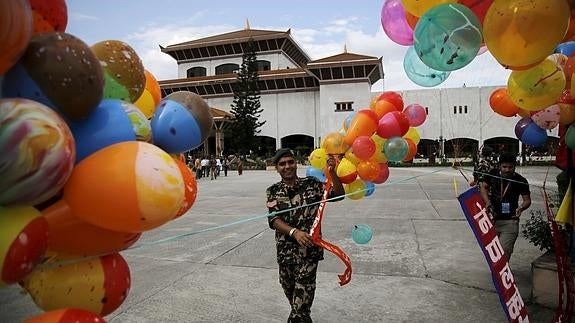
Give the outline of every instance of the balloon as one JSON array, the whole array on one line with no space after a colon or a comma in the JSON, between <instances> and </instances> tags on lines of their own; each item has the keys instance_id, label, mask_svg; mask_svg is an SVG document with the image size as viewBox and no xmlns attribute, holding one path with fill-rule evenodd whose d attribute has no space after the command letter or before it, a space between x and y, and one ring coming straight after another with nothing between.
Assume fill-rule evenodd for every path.
<instances>
[{"instance_id":1,"label":"balloon","mask_svg":"<svg viewBox=\"0 0 575 323\"><path fill-rule=\"evenodd\" d=\"M0 149L1 153L0 158L0 206L35 205L47 200L61 190L68 179L73 169L76 151L72 134L67 124L52 110L40 103L24 99L0 99Z\"/></svg>"},{"instance_id":2,"label":"balloon","mask_svg":"<svg viewBox=\"0 0 575 323\"><path fill-rule=\"evenodd\" d=\"M571 149L575 149L575 126L571 125L570 125L566 132L565 137L565 144Z\"/></svg>"},{"instance_id":3,"label":"balloon","mask_svg":"<svg viewBox=\"0 0 575 323\"><path fill-rule=\"evenodd\" d=\"M368 181L372 181L377 179L380 171L380 166L378 165L380 164L375 161L362 161L358 163L357 168L357 172L359 177L364 180Z\"/></svg>"},{"instance_id":4,"label":"balloon","mask_svg":"<svg viewBox=\"0 0 575 323\"><path fill-rule=\"evenodd\" d=\"M389 177L389 168L387 164L385 163L380 163L379 166L380 167L378 176L375 180L371 181L376 184L382 184L386 182Z\"/></svg>"},{"instance_id":5,"label":"balloon","mask_svg":"<svg viewBox=\"0 0 575 323\"><path fill-rule=\"evenodd\" d=\"M372 157L376 149L376 145L374 141L368 136L358 136L354 141L352 147L354 155L358 158L362 160L367 160Z\"/></svg>"},{"instance_id":6,"label":"balloon","mask_svg":"<svg viewBox=\"0 0 575 323\"><path fill-rule=\"evenodd\" d=\"M139 98L145 88L146 82L146 78L143 65L140 58L131 46L119 40L106 40L94 44L91 48L94 53L99 60L103 69L105 79L104 92L104 98L115 99L119 99L133 103Z\"/></svg>"},{"instance_id":7,"label":"balloon","mask_svg":"<svg viewBox=\"0 0 575 323\"><path fill-rule=\"evenodd\" d=\"M408 131L402 138L409 139L417 146L419 144L420 140L420 135L416 128L412 127L410 127Z\"/></svg>"},{"instance_id":8,"label":"balloon","mask_svg":"<svg viewBox=\"0 0 575 323\"><path fill-rule=\"evenodd\" d=\"M404 56L403 65L404 70L409 79L418 85L426 87L432 87L443 83L450 76L450 71L440 71L427 66L420 58L417 54L413 46L410 46Z\"/></svg>"},{"instance_id":9,"label":"balloon","mask_svg":"<svg viewBox=\"0 0 575 323\"><path fill-rule=\"evenodd\" d=\"M183 179L184 183L184 199L182 203L180 208L176 214L175 218L179 217L185 214L192 207L195 202L197 195L198 190L197 186L197 182L195 176L185 162L185 159L174 159L179 169Z\"/></svg>"},{"instance_id":10,"label":"balloon","mask_svg":"<svg viewBox=\"0 0 575 323\"><path fill-rule=\"evenodd\" d=\"M43 217L47 222L49 230L49 237L47 254L50 256L79 258L84 257L97 256L121 251L133 245L140 237L142 233L127 233L108 230L90 224L72 215L67 204L60 203L56 203L42 211Z\"/></svg>"},{"instance_id":11,"label":"balloon","mask_svg":"<svg viewBox=\"0 0 575 323\"><path fill-rule=\"evenodd\" d=\"M400 45L413 45L413 30L407 22L405 10L400 0L386 0L381 11L381 23L384 31L391 40Z\"/></svg>"},{"instance_id":12,"label":"balloon","mask_svg":"<svg viewBox=\"0 0 575 323\"><path fill-rule=\"evenodd\" d=\"M360 244L366 244L371 241L373 234L373 232L370 226L366 224L359 224L355 225L352 231L352 238L355 243Z\"/></svg>"},{"instance_id":13,"label":"balloon","mask_svg":"<svg viewBox=\"0 0 575 323\"><path fill-rule=\"evenodd\" d=\"M60 309L43 313L26 319L23 323L105 323L104 318L96 314L86 310L73 308L63 308L65 309Z\"/></svg>"},{"instance_id":14,"label":"balloon","mask_svg":"<svg viewBox=\"0 0 575 323\"><path fill-rule=\"evenodd\" d=\"M349 149L345 152L344 157L348 160L353 164L357 166L357 165L361 160L354 154L353 149Z\"/></svg>"},{"instance_id":15,"label":"balloon","mask_svg":"<svg viewBox=\"0 0 575 323\"><path fill-rule=\"evenodd\" d=\"M314 177L324 183L328 180L327 179L323 170L324 169L320 169L312 167L308 167L306 170L306 176L309 177Z\"/></svg>"},{"instance_id":16,"label":"balloon","mask_svg":"<svg viewBox=\"0 0 575 323\"><path fill-rule=\"evenodd\" d=\"M550 54L562 39L569 24L570 13L567 1L561 0L535 1L513 0L495 0L488 10L483 23L483 34L485 43L491 53L498 62L504 66L513 69L531 65L541 61Z\"/></svg>"},{"instance_id":17,"label":"balloon","mask_svg":"<svg viewBox=\"0 0 575 323\"><path fill-rule=\"evenodd\" d=\"M493 0L460 0L457 2L467 7L472 10L472 11L477 17L481 24L483 24L483 22L489 8L493 2Z\"/></svg>"},{"instance_id":18,"label":"balloon","mask_svg":"<svg viewBox=\"0 0 575 323\"><path fill-rule=\"evenodd\" d=\"M407 155L409 151L409 146L406 140L400 137L395 137L387 140L384 145L384 152L388 160L396 162L402 161Z\"/></svg>"},{"instance_id":19,"label":"balloon","mask_svg":"<svg viewBox=\"0 0 575 323\"><path fill-rule=\"evenodd\" d=\"M314 150L313 150L308 159L312 167L319 169L324 169L327 165L327 161L328 157L327 152L324 148L318 148Z\"/></svg>"},{"instance_id":20,"label":"balloon","mask_svg":"<svg viewBox=\"0 0 575 323\"><path fill-rule=\"evenodd\" d=\"M412 127L417 127L421 125L425 122L427 115L425 109L425 108L418 104L409 104L403 111L403 113L407 118L409 122L409 126Z\"/></svg>"},{"instance_id":21,"label":"balloon","mask_svg":"<svg viewBox=\"0 0 575 323\"><path fill-rule=\"evenodd\" d=\"M380 99L382 100L377 100L374 105L370 108L377 116L378 120L386 114L393 111L398 111L395 105L391 102L385 99Z\"/></svg>"},{"instance_id":22,"label":"balloon","mask_svg":"<svg viewBox=\"0 0 575 323\"><path fill-rule=\"evenodd\" d=\"M106 99L101 101L96 110L83 121L71 124L71 128L76 144L76 164L95 152L101 149L116 143L136 140L136 136L130 120L124 109L123 105L124 101L116 99Z\"/></svg>"},{"instance_id":23,"label":"balloon","mask_svg":"<svg viewBox=\"0 0 575 323\"><path fill-rule=\"evenodd\" d=\"M526 110L533 111L540 110L556 102L562 93L566 83L565 77L558 66L550 60L547 59L539 64L529 69L522 71L513 71L510 75L508 81L508 93L511 100L519 107Z\"/></svg>"},{"instance_id":24,"label":"balloon","mask_svg":"<svg viewBox=\"0 0 575 323\"><path fill-rule=\"evenodd\" d=\"M374 183L368 181L364 181L366 188L365 198L370 196L374 193L376 188L375 187Z\"/></svg>"},{"instance_id":25,"label":"balloon","mask_svg":"<svg viewBox=\"0 0 575 323\"><path fill-rule=\"evenodd\" d=\"M131 282L130 271L127 263L119 253L108 255L68 264L37 269L28 276L23 282L23 286L29 293L36 305L45 311L70 307L87 310L100 315L105 316L117 309L125 300L130 288Z\"/></svg>"},{"instance_id":26,"label":"balloon","mask_svg":"<svg viewBox=\"0 0 575 323\"><path fill-rule=\"evenodd\" d=\"M377 129L377 134L383 138L400 137L406 134L409 128L409 121L407 117L403 113L398 111L396 111L385 114L379 121Z\"/></svg>"},{"instance_id":27,"label":"balloon","mask_svg":"<svg viewBox=\"0 0 575 323\"><path fill-rule=\"evenodd\" d=\"M349 147L349 146L344 139L344 137L341 133L333 132L327 135L323 140L320 147L326 150L327 154L344 154Z\"/></svg>"},{"instance_id":28,"label":"balloon","mask_svg":"<svg viewBox=\"0 0 575 323\"><path fill-rule=\"evenodd\" d=\"M345 192L347 197L353 200L358 200L364 197L366 192L365 191L366 186L365 185L364 181L360 179L356 179L350 183L344 185Z\"/></svg>"},{"instance_id":29,"label":"balloon","mask_svg":"<svg viewBox=\"0 0 575 323\"><path fill-rule=\"evenodd\" d=\"M541 146L545 144L547 140L547 134L546 130L536 125L531 118L523 118L519 120L515 127L515 133L518 139L525 144L537 147Z\"/></svg>"},{"instance_id":30,"label":"balloon","mask_svg":"<svg viewBox=\"0 0 575 323\"><path fill-rule=\"evenodd\" d=\"M443 4L432 8L423 15L417 25L414 31L414 48L423 63L433 69L441 71L451 71L459 69L467 65L476 57L482 42L481 26L475 14L468 8L460 4Z\"/></svg>"},{"instance_id":31,"label":"balloon","mask_svg":"<svg viewBox=\"0 0 575 323\"><path fill-rule=\"evenodd\" d=\"M146 117L146 118L150 119L153 115L157 107L161 100L161 90L158 82L151 72L145 69L145 88L140 97L134 103Z\"/></svg>"},{"instance_id":32,"label":"balloon","mask_svg":"<svg viewBox=\"0 0 575 323\"><path fill-rule=\"evenodd\" d=\"M153 143L169 153L179 153L191 150L198 147L209 137L213 124L213 119L210 108L206 101L200 96L194 93L186 91L178 91L170 94L162 100L151 121Z\"/></svg>"},{"instance_id":33,"label":"balloon","mask_svg":"<svg viewBox=\"0 0 575 323\"><path fill-rule=\"evenodd\" d=\"M28 0L32 10L34 21L34 28L33 33L37 34L45 32L64 32L66 28L68 20L66 0Z\"/></svg>"},{"instance_id":34,"label":"balloon","mask_svg":"<svg viewBox=\"0 0 575 323\"><path fill-rule=\"evenodd\" d=\"M419 17L412 14L408 12L406 12L406 20L411 29L414 30L419 20Z\"/></svg>"},{"instance_id":35,"label":"balloon","mask_svg":"<svg viewBox=\"0 0 575 323\"><path fill-rule=\"evenodd\" d=\"M5 97L21 97L40 102L57 111L70 120L79 121L85 118L95 109L102 99L104 82L102 69L98 60L88 45L76 37L65 33L55 32L35 35L31 40L25 52L19 61L5 74L2 91Z\"/></svg>"},{"instance_id":36,"label":"balloon","mask_svg":"<svg viewBox=\"0 0 575 323\"><path fill-rule=\"evenodd\" d=\"M32 35L33 25L33 20L32 12L29 5L28 0L13 0L11 1L0 1L0 31L3 31L0 35L0 65L0 75L4 74L12 66L16 63L25 50Z\"/></svg>"},{"instance_id":37,"label":"balloon","mask_svg":"<svg viewBox=\"0 0 575 323\"><path fill-rule=\"evenodd\" d=\"M343 184L347 184L352 182L356 179L358 175L356 166L351 162L345 158L342 158L338 165L336 169L336 173L338 177Z\"/></svg>"},{"instance_id":38,"label":"balloon","mask_svg":"<svg viewBox=\"0 0 575 323\"><path fill-rule=\"evenodd\" d=\"M379 95L378 100L384 100L389 102L392 103L397 111L402 111L404 107L404 104L403 99L400 93L393 91L386 91Z\"/></svg>"},{"instance_id":39,"label":"balloon","mask_svg":"<svg viewBox=\"0 0 575 323\"><path fill-rule=\"evenodd\" d=\"M563 54L568 57L572 56L575 52L575 41L569 41L560 44L555 48L554 53L559 53Z\"/></svg>"},{"instance_id":40,"label":"balloon","mask_svg":"<svg viewBox=\"0 0 575 323\"><path fill-rule=\"evenodd\" d=\"M124 101L120 101L123 103L121 105L123 109L132 125L133 130L138 141L151 142L152 137L152 133L151 126L150 122L140 109L139 109L134 105Z\"/></svg>"},{"instance_id":41,"label":"balloon","mask_svg":"<svg viewBox=\"0 0 575 323\"><path fill-rule=\"evenodd\" d=\"M404 138L408 145L408 151L406 155L403 160L404 161L408 161L412 160L415 156L417 152L417 146L412 140L408 138Z\"/></svg>"},{"instance_id":42,"label":"balloon","mask_svg":"<svg viewBox=\"0 0 575 323\"><path fill-rule=\"evenodd\" d=\"M171 156L157 147L147 143L134 141L115 144L102 149L77 164L70 178L64 188L63 202L68 204L73 215L91 224L113 231L137 233L155 228L174 218L181 206L184 199L184 181L177 165Z\"/></svg>"},{"instance_id":43,"label":"balloon","mask_svg":"<svg viewBox=\"0 0 575 323\"><path fill-rule=\"evenodd\" d=\"M370 136L376 131L378 122L378 118L377 114L373 111L369 109L364 109L357 112L357 113L351 122L347 130L344 140L348 145L352 145L355 139L361 136Z\"/></svg>"},{"instance_id":44,"label":"balloon","mask_svg":"<svg viewBox=\"0 0 575 323\"><path fill-rule=\"evenodd\" d=\"M567 125L572 123L575 122L575 105L560 103L559 104L560 112L560 116L559 123L562 125Z\"/></svg>"},{"instance_id":45,"label":"balloon","mask_svg":"<svg viewBox=\"0 0 575 323\"><path fill-rule=\"evenodd\" d=\"M552 129L556 127L559 123L560 119L560 108L558 104L555 104L533 114L531 118L535 124L544 129Z\"/></svg>"},{"instance_id":46,"label":"balloon","mask_svg":"<svg viewBox=\"0 0 575 323\"><path fill-rule=\"evenodd\" d=\"M519 107L517 107L509 97L508 93L507 88L498 88L491 93L489 101L491 109L495 112L505 117L511 117L516 115L519 111Z\"/></svg>"},{"instance_id":47,"label":"balloon","mask_svg":"<svg viewBox=\"0 0 575 323\"><path fill-rule=\"evenodd\" d=\"M403 5L406 11L418 17L420 17L430 10L432 8L441 4L448 3L454 3L458 0L424 0L426 1L418 0L402 0Z\"/></svg>"},{"instance_id":48,"label":"balloon","mask_svg":"<svg viewBox=\"0 0 575 323\"><path fill-rule=\"evenodd\" d=\"M356 115L357 113L355 112L353 112L349 114L348 115L345 119L343 124L343 128L346 132L351 122Z\"/></svg>"},{"instance_id":49,"label":"balloon","mask_svg":"<svg viewBox=\"0 0 575 323\"><path fill-rule=\"evenodd\" d=\"M47 248L48 242L48 223L35 208L28 206L20 207L0 208L0 287L6 284L10 284L17 283L29 274L43 258Z\"/></svg>"}]
</instances>

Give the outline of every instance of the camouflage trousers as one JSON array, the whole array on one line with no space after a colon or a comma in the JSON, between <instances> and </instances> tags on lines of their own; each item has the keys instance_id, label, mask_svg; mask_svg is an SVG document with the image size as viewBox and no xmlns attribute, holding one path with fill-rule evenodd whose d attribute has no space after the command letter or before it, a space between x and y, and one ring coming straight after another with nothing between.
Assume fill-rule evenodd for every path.
<instances>
[{"instance_id":1,"label":"camouflage trousers","mask_svg":"<svg viewBox=\"0 0 575 323\"><path fill-rule=\"evenodd\" d=\"M287 323L312 322L311 315L311 308L314 298L316 286L316 277L318 264L317 260L299 264L279 264L279 281L289 302L290 302L291 310Z\"/></svg>"}]
</instances>

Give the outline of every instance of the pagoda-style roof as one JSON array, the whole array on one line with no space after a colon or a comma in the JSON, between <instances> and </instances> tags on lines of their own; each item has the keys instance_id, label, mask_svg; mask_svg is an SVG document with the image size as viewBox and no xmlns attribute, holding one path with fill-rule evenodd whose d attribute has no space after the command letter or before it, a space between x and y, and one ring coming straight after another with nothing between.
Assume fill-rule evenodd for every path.
<instances>
[{"instance_id":1,"label":"pagoda-style roof","mask_svg":"<svg viewBox=\"0 0 575 323\"><path fill-rule=\"evenodd\" d=\"M254 43L256 52L261 53L277 51L283 51L297 64L304 65L311 61L310 57L298 46L291 36L291 30L284 31L256 30L247 28L245 29L226 33L172 45L165 47L160 46L161 51L173 57L178 63L195 60L210 59L216 59L225 56L236 56L243 55L249 40L252 39Z\"/></svg>"},{"instance_id":2,"label":"pagoda-style roof","mask_svg":"<svg viewBox=\"0 0 575 323\"><path fill-rule=\"evenodd\" d=\"M212 116L214 120L227 119L234 117L232 116L234 115L230 113L220 109L213 107L211 107L210 110Z\"/></svg>"},{"instance_id":3,"label":"pagoda-style roof","mask_svg":"<svg viewBox=\"0 0 575 323\"><path fill-rule=\"evenodd\" d=\"M343 53L316 60L308 63L306 69L321 81L332 81L368 78L372 85L383 77L383 73L381 59L376 57L351 53L344 49Z\"/></svg>"}]
</instances>

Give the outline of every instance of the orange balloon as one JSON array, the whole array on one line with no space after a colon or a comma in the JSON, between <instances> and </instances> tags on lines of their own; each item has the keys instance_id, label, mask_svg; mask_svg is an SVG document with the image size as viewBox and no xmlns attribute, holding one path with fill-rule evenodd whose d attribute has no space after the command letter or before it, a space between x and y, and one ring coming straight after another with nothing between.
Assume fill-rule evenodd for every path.
<instances>
[{"instance_id":1,"label":"orange balloon","mask_svg":"<svg viewBox=\"0 0 575 323\"><path fill-rule=\"evenodd\" d=\"M416 25L420 18L414 15L409 12L406 11L406 20L408 24L411 28L413 30L414 30Z\"/></svg>"},{"instance_id":2,"label":"orange balloon","mask_svg":"<svg viewBox=\"0 0 575 323\"><path fill-rule=\"evenodd\" d=\"M514 116L519 112L519 108L512 102L508 95L506 88L499 88L492 92L489 100L490 106L494 112L506 117L510 117Z\"/></svg>"},{"instance_id":3,"label":"orange balloon","mask_svg":"<svg viewBox=\"0 0 575 323\"><path fill-rule=\"evenodd\" d=\"M147 70L145 70L145 78L146 80L145 85L145 89L148 90L152 97L155 104L156 105L158 105L161 100L161 89L159 83L152 73Z\"/></svg>"},{"instance_id":4,"label":"orange balloon","mask_svg":"<svg viewBox=\"0 0 575 323\"><path fill-rule=\"evenodd\" d=\"M179 217L186 213L193 205L196 199L198 190L197 187L197 182L195 176L188 167L183 160L179 159L175 159L179 169L181 172L184 183L184 200L182 204L175 217Z\"/></svg>"},{"instance_id":5,"label":"orange balloon","mask_svg":"<svg viewBox=\"0 0 575 323\"><path fill-rule=\"evenodd\" d=\"M558 103L560 110L560 116L559 123L562 125L568 125L574 122L575 122L575 105L572 104Z\"/></svg>"},{"instance_id":6,"label":"orange balloon","mask_svg":"<svg viewBox=\"0 0 575 323\"><path fill-rule=\"evenodd\" d=\"M0 49L0 75L3 74L17 62L19 58L24 52L32 35L33 29L33 16L29 5L28 0L15 0L5 1L0 1Z\"/></svg>"},{"instance_id":7,"label":"orange balloon","mask_svg":"<svg viewBox=\"0 0 575 323\"><path fill-rule=\"evenodd\" d=\"M105 319L96 314L86 310L75 308L64 308L66 309L61 309L47 312L34 316L23 321L23 323L89 323L105 323Z\"/></svg>"},{"instance_id":8,"label":"orange balloon","mask_svg":"<svg viewBox=\"0 0 575 323\"><path fill-rule=\"evenodd\" d=\"M529 117L531 116L531 112L530 111L519 108L518 113L517 111L517 115L523 118L525 117Z\"/></svg>"},{"instance_id":9,"label":"orange balloon","mask_svg":"<svg viewBox=\"0 0 575 323\"><path fill-rule=\"evenodd\" d=\"M378 162L374 161L361 161L357 166L357 172L360 178L367 181L372 181L378 178L380 171L380 167Z\"/></svg>"},{"instance_id":10,"label":"orange balloon","mask_svg":"<svg viewBox=\"0 0 575 323\"><path fill-rule=\"evenodd\" d=\"M417 152L417 146L412 140L408 138L404 138L408 144L408 148L409 150L406 156L403 160L404 161L408 161L412 160L415 156Z\"/></svg>"},{"instance_id":11,"label":"orange balloon","mask_svg":"<svg viewBox=\"0 0 575 323\"><path fill-rule=\"evenodd\" d=\"M378 118L377 114L373 111L369 109L364 109L357 112L357 113L350 123L348 128L344 139L347 144L351 146L355 140L357 138L361 136L370 136L377 130L378 122Z\"/></svg>"},{"instance_id":12,"label":"orange balloon","mask_svg":"<svg viewBox=\"0 0 575 323\"><path fill-rule=\"evenodd\" d=\"M171 156L156 146L145 142L132 141L118 143L104 148L91 155L77 164L64 188L64 199L70 207L73 215L89 223L112 231L129 232L135 233L153 229L174 218L182 205L184 198L184 181L176 163Z\"/></svg>"},{"instance_id":13,"label":"orange balloon","mask_svg":"<svg viewBox=\"0 0 575 323\"><path fill-rule=\"evenodd\" d=\"M565 42L573 40L575 40L575 8L571 7L570 16L570 20L568 28L566 33L562 41L561 40L562 43Z\"/></svg>"},{"instance_id":14,"label":"orange balloon","mask_svg":"<svg viewBox=\"0 0 575 323\"><path fill-rule=\"evenodd\" d=\"M390 112L397 111L397 109L395 105L389 101L385 100L378 100L375 104L371 110L375 112L377 116L378 120L386 114Z\"/></svg>"},{"instance_id":15,"label":"orange balloon","mask_svg":"<svg viewBox=\"0 0 575 323\"><path fill-rule=\"evenodd\" d=\"M43 216L47 220L49 227L48 255L60 257L73 257L75 258L93 256L118 252L127 248L135 243L140 237L142 233L128 233L112 231L95 226L81 220L71 214L70 209L66 203L61 200L42 211Z\"/></svg>"}]
</instances>

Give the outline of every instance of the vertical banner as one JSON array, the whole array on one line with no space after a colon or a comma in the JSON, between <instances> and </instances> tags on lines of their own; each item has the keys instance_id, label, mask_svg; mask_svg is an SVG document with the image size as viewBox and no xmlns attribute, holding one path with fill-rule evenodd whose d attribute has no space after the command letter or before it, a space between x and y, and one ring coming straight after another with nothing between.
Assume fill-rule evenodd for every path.
<instances>
[{"instance_id":1,"label":"vertical banner","mask_svg":"<svg viewBox=\"0 0 575 323\"><path fill-rule=\"evenodd\" d=\"M474 187L459 195L458 199L468 222L474 233L480 247L483 252L492 274L493 283L498 293L502 307L506 314L509 322L517 323L522 322L529 322L527 310L518 289L508 262L492 222L488 214L478 188Z\"/></svg>"}]
</instances>

